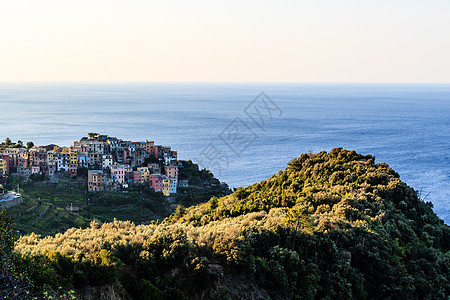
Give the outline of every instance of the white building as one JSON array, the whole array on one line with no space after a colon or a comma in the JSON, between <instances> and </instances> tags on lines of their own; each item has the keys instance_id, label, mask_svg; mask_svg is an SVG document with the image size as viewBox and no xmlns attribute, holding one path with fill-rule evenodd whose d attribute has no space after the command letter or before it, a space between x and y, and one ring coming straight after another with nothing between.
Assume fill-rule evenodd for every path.
<instances>
[{"instance_id":1,"label":"white building","mask_svg":"<svg viewBox=\"0 0 450 300\"><path fill-rule=\"evenodd\" d=\"M111 168L111 176L119 183L123 186L128 183L128 180L132 171L132 169L129 165L123 164L113 164L115 165L111 165L110 170Z\"/></svg>"},{"instance_id":2,"label":"white building","mask_svg":"<svg viewBox=\"0 0 450 300\"><path fill-rule=\"evenodd\" d=\"M102 169L104 170L111 167L113 164L113 156L110 154L104 154L102 157Z\"/></svg>"},{"instance_id":3,"label":"white building","mask_svg":"<svg viewBox=\"0 0 450 300\"><path fill-rule=\"evenodd\" d=\"M49 166L48 169L48 175L49 177L53 177L55 175L56 171L56 167L54 164L53 166Z\"/></svg>"},{"instance_id":4,"label":"white building","mask_svg":"<svg viewBox=\"0 0 450 300\"><path fill-rule=\"evenodd\" d=\"M53 151L48 151L47 154L47 164L49 168L52 167L54 167L56 170L58 158L58 153L57 153Z\"/></svg>"},{"instance_id":5,"label":"white building","mask_svg":"<svg viewBox=\"0 0 450 300\"><path fill-rule=\"evenodd\" d=\"M59 154L58 152L57 163L57 170L60 171L64 171L69 172L70 168L70 153L64 152L60 152Z\"/></svg>"},{"instance_id":6,"label":"white building","mask_svg":"<svg viewBox=\"0 0 450 300\"><path fill-rule=\"evenodd\" d=\"M178 185L180 188L187 188L189 187L188 180L179 180Z\"/></svg>"},{"instance_id":7,"label":"white building","mask_svg":"<svg viewBox=\"0 0 450 300\"><path fill-rule=\"evenodd\" d=\"M111 137L109 139L108 137L107 143L109 146L109 150L110 152L114 152L118 146L119 144L119 139Z\"/></svg>"},{"instance_id":8,"label":"white building","mask_svg":"<svg viewBox=\"0 0 450 300\"><path fill-rule=\"evenodd\" d=\"M102 142L94 141L92 141L87 144L87 152L90 153L99 153L104 154L108 146L106 143Z\"/></svg>"}]
</instances>

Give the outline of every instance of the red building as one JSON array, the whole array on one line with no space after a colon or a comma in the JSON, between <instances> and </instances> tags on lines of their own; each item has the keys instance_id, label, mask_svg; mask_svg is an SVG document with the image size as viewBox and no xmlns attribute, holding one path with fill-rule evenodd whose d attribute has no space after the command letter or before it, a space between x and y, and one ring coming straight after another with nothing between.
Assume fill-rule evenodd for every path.
<instances>
[{"instance_id":1,"label":"red building","mask_svg":"<svg viewBox=\"0 0 450 300\"><path fill-rule=\"evenodd\" d=\"M0 154L0 159L2 159L6 161L6 174L9 174L10 170L9 171L10 163L10 156L6 154Z\"/></svg>"},{"instance_id":2,"label":"red building","mask_svg":"<svg viewBox=\"0 0 450 300\"><path fill-rule=\"evenodd\" d=\"M37 152L33 153L33 166L37 166L39 167L41 172L45 173L47 169L47 153L45 152Z\"/></svg>"},{"instance_id":3,"label":"red building","mask_svg":"<svg viewBox=\"0 0 450 300\"><path fill-rule=\"evenodd\" d=\"M78 165L76 164L70 164L69 169L69 171L72 176L76 176L77 175L77 171Z\"/></svg>"}]
</instances>

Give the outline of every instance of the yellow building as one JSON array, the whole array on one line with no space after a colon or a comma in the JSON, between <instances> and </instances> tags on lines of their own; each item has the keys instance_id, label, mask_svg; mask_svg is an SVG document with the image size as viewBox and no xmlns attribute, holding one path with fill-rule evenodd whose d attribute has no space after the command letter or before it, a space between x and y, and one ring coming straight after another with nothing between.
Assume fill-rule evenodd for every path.
<instances>
[{"instance_id":1,"label":"yellow building","mask_svg":"<svg viewBox=\"0 0 450 300\"><path fill-rule=\"evenodd\" d=\"M137 170L141 175L141 183L148 183L149 181L149 179L150 171L148 167L138 167Z\"/></svg>"},{"instance_id":2,"label":"yellow building","mask_svg":"<svg viewBox=\"0 0 450 300\"><path fill-rule=\"evenodd\" d=\"M70 152L70 164L72 165L76 165L78 164L77 159L77 154L78 150L74 149L71 149Z\"/></svg>"},{"instance_id":3,"label":"yellow building","mask_svg":"<svg viewBox=\"0 0 450 300\"><path fill-rule=\"evenodd\" d=\"M7 175L7 170L8 166L7 165L7 161L3 159L0 159L0 176L4 176Z\"/></svg>"},{"instance_id":4,"label":"yellow building","mask_svg":"<svg viewBox=\"0 0 450 300\"><path fill-rule=\"evenodd\" d=\"M31 152L31 150L28 154L28 162L30 166L33 165L34 161L34 157L35 151Z\"/></svg>"},{"instance_id":5,"label":"yellow building","mask_svg":"<svg viewBox=\"0 0 450 300\"><path fill-rule=\"evenodd\" d=\"M162 192L164 196L170 196L171 192L171 189L170 178L164 176L163 181L163 185Z\"/></svg>"}]
</instances>

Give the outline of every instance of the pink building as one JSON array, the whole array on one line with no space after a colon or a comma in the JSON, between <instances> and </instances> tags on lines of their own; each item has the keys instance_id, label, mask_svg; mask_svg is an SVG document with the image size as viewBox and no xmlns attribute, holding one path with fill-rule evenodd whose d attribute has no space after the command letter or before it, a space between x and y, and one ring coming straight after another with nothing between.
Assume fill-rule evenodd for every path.
<instances>
[{"instance_id":1,"label":"pink building","mask_svg":"<svg viewBox=\"0 0 450 300\"><path fill-rule=\"evenodd\" d=\"M40 167L38 166L32 166L31 169L31 174L40 174Z\"/></svg>"},{"instance_id":2,"label":"pink building","mask_svg":"<svg viewBox=\"0 0 450 300\"><path fill-rule=\"evenodd\" d=\"M46 167L47 165L47 153L45 152L35 152L33 155L33 165L35 166Z\"/></svg>"},{"instance_id":3,"label":"pink building","mask_svg":"<svg viewBox=\"0 0 450 300\"><path fill-rule=\"evenodd\" d=\"M165 168L165 175L171 178L175 178L178 179L178 166L170 165L166 165Z\"/></svg>"},{"instance_id":4,"label":"pink building","mask_svg":"<svg viewBox=\"0 0 450 300\"><path fill-rule=\"evenodd\" d=\"M45 152L33 152L29 154L32 155L32 166L40 167L38 168L40 169L39 173L45 173L47 169L48 166L47 161L47 153Z\"/></svg>"},{"instance_id":5,"label":"pink building","mask_svg":"<svg viewBox=\"0 0 450 300\"><path fill-rule=\"evenodd\" d=\"M28 159L24 158L19 158L18 161L18 167L22 167L27 168L28 166Z\"/></svg>"},{"instance_id":6,"label":"pink building","mask_svg":"<svg viewBox=\"0 0 450 300\"><path fill-rule=\"evenodd\" d=\"M122 184L126 184L128 183L128 179L132 170L132 169L129 165L121 164L115 164L110 167L111 171L111 175L116 178L114 179L118 182Z\"/></svg>"},{"instance_id":7,"label":"pink building","mask_svg":"<svg viewBox=\"0 0 450 300\"><path fill-rule=\"evenodd\" d=\"M150 188L152 188L156 191L162 191L163 187L163 177L160 175L156 175L150 174L149 177L149 184Z\"/></svg>"}]
</instances>

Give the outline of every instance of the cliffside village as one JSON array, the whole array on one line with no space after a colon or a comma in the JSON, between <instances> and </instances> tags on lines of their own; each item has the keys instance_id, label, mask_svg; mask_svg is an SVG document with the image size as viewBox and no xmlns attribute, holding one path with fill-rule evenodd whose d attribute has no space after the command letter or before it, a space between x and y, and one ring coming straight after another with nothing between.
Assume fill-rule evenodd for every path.
<instances>
[{"instance_id":1,"label":"cliffside village","mask_svg":"<svg viewBox=\"0 0 450 300\"><path fill-rule=\"evenodd\" d=\"M181 164L177 159L177 152L171 150L169 146L154 145L154 141L135 142L127 141L105 135L92 134L88 137L84 137L69 147L60 147L55 145L41 146L34 146L29 149L23 148L6 148L0 149L0 176L20 176L28 179L32 174L44 174L52 178L59 172L66 172L75 177L81 168L86 168L88 175L87 185L89 191L113 191L123 188L127 188L131 185L147 185L157 191L161 191L166 197L177 192L177 187L187 187L187 181L178 182L178 169Z\"/></svg>"}]
</instances>

